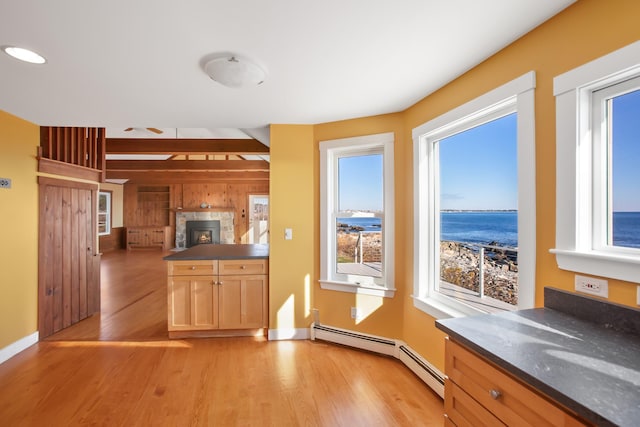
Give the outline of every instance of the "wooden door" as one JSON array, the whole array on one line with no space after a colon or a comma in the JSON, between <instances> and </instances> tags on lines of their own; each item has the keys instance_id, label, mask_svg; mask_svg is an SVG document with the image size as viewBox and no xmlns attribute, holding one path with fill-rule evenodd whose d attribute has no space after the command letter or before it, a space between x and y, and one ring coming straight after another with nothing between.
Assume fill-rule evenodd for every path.
<instances>
[{"instance_id":1,"label":"wooden door","mask_svg":"<svg viewBox=\"0 0 640 427\"><path fill-rule=\"evenodd\" d=\"M39 324L39 334L42 339L100 311L100 256L97 252L97 185L78 182L39 177Z\"/></svg>"}]
</instances>

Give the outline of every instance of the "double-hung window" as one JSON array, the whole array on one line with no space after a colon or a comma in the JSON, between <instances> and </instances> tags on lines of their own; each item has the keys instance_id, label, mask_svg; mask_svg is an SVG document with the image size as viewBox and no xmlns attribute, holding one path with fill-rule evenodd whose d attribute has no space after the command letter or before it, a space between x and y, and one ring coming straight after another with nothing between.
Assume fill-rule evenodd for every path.
<instances>
[{"instance_id":1,"label":"double-hung window","mask_svg":"<svg viewBox=\"0 0 640 427\"><path fill-rule=\"evenodd\" d=\"M321 288L326 289L389 297L394 296L394 238L393 155L394 133L373 135L320 142L321 206Z\"/></svg>"},{"instance_id":2,"label":"double-hung window","mask_svg":"<svg viewBox=\"0 0 640 427\"><path fill-rule=\"evenodd\" d=\"M556 247L552 250L561 269L640 283L640 159L640 41L558 76L554 80L554 93L556 97L557 200L556 223Z\"/></svg>"},{"instance_id":3,"label":"double-hung window","mask_svg":"<svg viewBox=\"0 0 640 427\"><path fill-rule=\"evenodd\" d=\"M98 191L98 235L109 235L111 230L111 197L112 193L109 191Z\"/></svg>"},{"instance_id":4,"label":"double-hung window","mask_svg":"<svg viewBox=\"0 0 640 427\"><path fill-rule=\"evenodd\" d=\"M437 318L533 307L535 280L535 152L534 102L535 72L530 72L414 129L414 306Z\"/></svg>"}]
</instances>

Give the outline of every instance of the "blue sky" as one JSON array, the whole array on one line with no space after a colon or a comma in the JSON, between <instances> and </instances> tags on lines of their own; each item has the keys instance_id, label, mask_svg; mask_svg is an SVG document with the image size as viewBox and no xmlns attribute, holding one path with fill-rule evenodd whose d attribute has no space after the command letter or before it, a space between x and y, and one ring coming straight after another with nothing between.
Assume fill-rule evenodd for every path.
<instances>
[{"instance_id":1,"label":"blue sky","mask_svg":"<svg viewBox=\"0 0 640 427\"><path fill-rule=\"evenodd\" d=\"M440 142L440 173L441 209L478 210L494 210L517 209L517 170L516 115L515 113L445 139ZM614 98L612 177L613 199L613 211L640 211L640 90ZM340 158L339 165L340 210L365 210L376 211L382 209L382 159L379 155ZM548 168L555 168L555 164L549 164ZM537 159L538 163L547 159Z\"/></svg>"},{"instance_id":2,"label":"blue sky","mask_svg":"<svg viewBox=\"0 0 640 427\"><path fill-rule=\"evenodd\" d=\"M345 210L382 211L383 203L383 172L382 155L368 155L366 156L345 157L339 158L339 210Z\"/></svg>"},{"instance_id":3,"label":"blue sky","mask_svg":"<svg viewBox=\"0 0 640 427\"><path fill-rule=\"evenodd\" d=\"M517 209L517 162L516 117L515 113L441 140L439 144L440 156L440 175L441 209L480 210L494 210Z\"/></svg>"},{"instance_id":4,"label":"blue sky","mask_svg":"<svg viewBox=\"0 0 640 427\"><path fill-rule=\"evenodd\" d=\"M612 159L613 169L612 183L613 187L613 211L631 211L636 212L640 211L640 90L615 98L613 102L614 119L613 124L613 155Z\"/></svg>"}]
</instances>

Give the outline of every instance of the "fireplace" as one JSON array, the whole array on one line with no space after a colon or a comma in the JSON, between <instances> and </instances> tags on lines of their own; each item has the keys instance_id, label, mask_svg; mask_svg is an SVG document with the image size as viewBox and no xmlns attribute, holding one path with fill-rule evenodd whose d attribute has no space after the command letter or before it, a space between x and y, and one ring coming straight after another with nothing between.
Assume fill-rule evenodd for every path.
<instances>
[{"instance_id":1,"label":"fireplace","mask_svg":"<svg viewBox=\"0 0 640 427\"><path fill-rule=\"evenodd\" d=\"M176 214L175 230L176 236L175 244L176 250L183 250L187 248L187 237L188 235L186 227L187 222L210 221L219 221L219 243L224 244L232 244L236 243L234 239L235 234L234 229L234 212L231 210L205 210L193 211L177 209Z\"/></svg>"},{"instance_id":2,"label":"fireplace","mask_svg":"<svg viewBox=\"0 0 640 427\"><path fill-rule=\"evenodd\" d=\"M220 244L220 220L194 220L192 221L186 221L186 248L201 244Z\"/></svg>"}]
</instances>

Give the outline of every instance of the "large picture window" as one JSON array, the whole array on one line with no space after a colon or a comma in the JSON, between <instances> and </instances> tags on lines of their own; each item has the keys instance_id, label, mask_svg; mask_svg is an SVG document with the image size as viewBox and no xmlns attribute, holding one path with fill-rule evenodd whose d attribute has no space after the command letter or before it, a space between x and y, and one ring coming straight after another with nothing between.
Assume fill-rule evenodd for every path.
<instances>
[{"instance_id":1,"label":"large picture window","mask_svg":"<svg viewBox=\"0 0 640 427\"><path fill-rule=\"evenodd\" d=\"M389 296L394 293L393 278L393 133L321 142L321 283L322 288L344 291Z\"/></svg>"},{"instance_id":2,"label":"large picture window","mask_svg":"<svg viewBox=\"0 0 640 427\"><path fill-rule=\"evenodd\" d=\"M561 269L640 283L640 194L638 190L640 153L640 41L618 50L554 78L554 93L556 97L557 153L556 247L552 250Z\"/></svg>"},{"instance_id":3,"label":"large picture window","mask_svg":"<svg viewBox=\"0 0 640 427\"><path fill-rule=\"evenodd\" d=\"M414 201L415 205L414 278L414 300L416 307L438 318L533 307L535 285L535 148L533 94L536 75L532 72L414 129Z\"/></svg>"}]
</instances>

